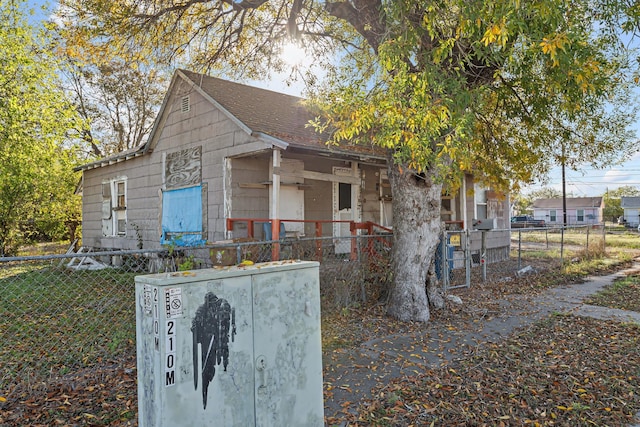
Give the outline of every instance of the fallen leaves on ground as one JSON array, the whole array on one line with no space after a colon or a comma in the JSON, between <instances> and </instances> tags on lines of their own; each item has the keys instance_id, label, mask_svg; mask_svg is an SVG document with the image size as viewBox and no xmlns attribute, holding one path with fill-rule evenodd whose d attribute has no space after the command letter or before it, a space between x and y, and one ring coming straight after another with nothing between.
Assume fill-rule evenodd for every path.
<instances>
[{"instance_id":1,"label":"fallen leaves on ground","mask_svg":"<svg viewBox=\"0 0 640 427\"><path fill-rule=\"evenodd\" d=\"M448 305L446 310L434 313L430 324L398 322L385 316L383 305L374 303L370 306L323 313L325 399L332 399L335 391L351 397L338 402L344 410L338 414L326 413L327 425L378 426L477 425L503 426L520 425L622 425L628 423L640 408L640 358L638 326L569 316L554 316L500 343L477 342L476 346L465 348L449 347L451 334L475 330L483 320L503 316L510 310L518 310L526 316L527 296L539 294L547 286L569 283L578 279L543 271L536 275L513 278L514 265L502 271L492 264L486 284L474 278L474 286L451 291L463 298L464 306ZM51 378L47 383L30 383L26 378L9 397L0 396L0 426L137 426L137 396L135 354L119 360L105 361L100 365ZM434 369L426 369L427 347L436 353L455 355L455 361ZM364 343L382 349L374 363L356 358ZM632 287L624 298L640 301L639 288ZM347 370L357 370L358 381L343 382ZM420 341L426 329L434 332L431 342ZM359 398L371 390L373 383L372 399ZM414 341L402 343L397 341L409 335Z\"/></svg>"},{"instance_id":2,"label":"fallen leaves on ground","mask_svg":"<svg viewBox=\"0 0 640 427\"><path fill-rule=\"evenodd\" d=\"M408 426L441 425L451 426L550 425L583 426L625 425L630 423L640 407L640 371L640 326L580 317L557 315L539 323L501 343L488 345L454 364L436 369L427 369L415 375L395 379L374 389L372 399L361 403L356 413L345 417L350 425Z\"/></svg>"},{"instance_id":3,"label":"fallen leaves on ground","mask_svg":"<svg viewBox=\"0 0 640 427\"><path fill-rule=\"evenodd\" d=\"M114 360L109 363L53 378L46 384L19 384L15 394L0 407L0 425L5 426L130 426L137 425L137 393L135 361L135 354L126 359Z\"/></svg>"},{"instance_id":4,"label":"fallen leaves on ground","mask_svg":"<svg viewBox=\"0 0 640 427\"><path fill-rule=\"evenodd\" d=\"M330 386L325 391L325 400L341 400L341 381L349 379L350 390L365 390L365 398L357 404L345 403L342 408L326 407L325 415L328 426L353 426L376 425L384 426L473 425L623 425L629 422L640 407L636 393L640 364L637 326L572 317L554 316L546 323L542 322L500 344L488 342L478 333L474 338L476 345L451 346L451 336L480 331L485 320L508 318L515 313L523 317L536 309L529 303L548 287L579 283L584 277L557 274L557 269L540 264L535 275L517 277L512 274L516 269L512 263L499 272L493 264L485 284L476 277L472 282L479 285L451 291L463 299L464 305L449 304L445 310L433 312L430 324L396 322L384 316L384 306L346 310L323 324L323 335L335 344L336 349L325 355L325 380ZM375 348L380 337L385 337L384 349L396 347L399 351L392 355L382 349L370 364L355 374L359 381L352 381L354 370L363 365L362 348ZM632 286L624 299L640 304L640 289ZM410 334L415 351L408 347L399 348L398 338ZM449 359L442 367L426 363L431 353L440 360ZM598 274L612 273L626 266L620 265L600 270ZM431 343L424 342L429 334Z\"/></svg>"}]
</instances>

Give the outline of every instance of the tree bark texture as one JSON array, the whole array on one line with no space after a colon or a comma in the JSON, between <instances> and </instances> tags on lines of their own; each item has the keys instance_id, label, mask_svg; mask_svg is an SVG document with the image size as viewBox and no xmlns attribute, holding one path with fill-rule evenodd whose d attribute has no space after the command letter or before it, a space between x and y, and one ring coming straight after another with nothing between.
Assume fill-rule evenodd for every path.
<instances>
[{"instance_id":1,"label":"tree bark texture","mask_svg":"<svg viewBox=\"0 0 640 427\"><path fill-rule=\"evenodd\" d=\"M428 170L420 174L396 164L390 159L390 180L393 197L393 210L394 234L392 265L394 273L387 310L388 315L402 321L413 321L428 322L430 317L429 301L426 290L427 275L439 240L442 226L440 213L442 184L435 183L433 173Z\"/></svg>"}]
</instances>

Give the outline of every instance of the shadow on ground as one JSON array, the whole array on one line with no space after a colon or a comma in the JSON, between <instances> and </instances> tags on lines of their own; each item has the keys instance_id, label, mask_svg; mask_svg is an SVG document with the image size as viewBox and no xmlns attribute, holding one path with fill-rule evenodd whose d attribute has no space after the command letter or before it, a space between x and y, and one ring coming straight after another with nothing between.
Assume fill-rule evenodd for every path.
<instances>
[{"instance_id":1,"label":"shadow on ground","mask_svg":"<svg viewBox=\"0 0 640 427\"><path fill-rule=\"evenodd\" d=\"M568 314L598 319L640 323L640 313L587 305L582 302L620 277L639 273L640 264L636 263L631 268L608 275L590 277L580 283L562 285L541 290L535 287L525 278L504 277L493 283L452 291L463 299L462 306L450 305L444 312L436 314L428 325L393 322L385 317L381 307L357 311L345 317L344 331L355 331L351 337L358 345L339 348L325 354L325 416L328 426L366 425L367 423L355 424L360 406L372 398L372 391L379 392L381 386L397 379L419 375L427 369L442 368L476 353L484 347L503 341L515 332L555 314ZM390 421L388 425L399 425Z\"/></svg>"}]
</instances>

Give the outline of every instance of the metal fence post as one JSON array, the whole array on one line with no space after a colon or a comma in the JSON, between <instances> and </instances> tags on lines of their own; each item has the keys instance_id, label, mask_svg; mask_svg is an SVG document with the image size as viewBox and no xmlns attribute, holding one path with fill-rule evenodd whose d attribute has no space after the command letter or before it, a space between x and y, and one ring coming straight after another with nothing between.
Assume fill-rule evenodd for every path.
<instances>
[{"instance_id":1,"label":"metal fence post","mask_svg":"<svg viewBox=\"0 0 640 427\"><path fill-rule=\"evenodd\" d=\"M560 253L561 265L564 266L564 234L566 225L564 224L563 223L561 230L561 236L560 249Z\"/></svg>"},{"instance_id":2,"label":"metal fence post","mask_svg":"<svg viewBox=\"0 0 640 427\"><path fill-rule=\"evenodd\" d=\"M546 248L549 249L549 240L548 227L545 227L545 236L546 244Z\"/></svg>"},{"instance_id":3,"label":"metal fence post","mask_svg":"<svg viewBox=\"0 0 640 427\"><path fill-rule=\"evenodd\" d=\"M448 257L449 251L449 246L448 242L449 242L447 231L445 230L442 237L443 239L443 255L442 259L443 259L442 271L444 275L443 280L445 286L445 290L449 288L450 284L450 276L451 272L449 268L449 261Z\"/></svg>"},{"instance_id":4,"label":"metal fence post","mask_svg":"<svg viewBox=\"0 0 640 427\"><path fill-rule=\"evenodd\" d=\"M586 228L586 255L588 259L589 257L589 235L590 225L587 225Z\"/></svg>"},{"instance_id":5,"label":"metal fence post","mask_svg":"<svg viewBox=\"0 0 640 427\"><path fill-rule=\"evenodd\" d=\"M471 276L471 262L470 239L470 230L466 229L465 232L465 245L464 249L465 265L465 276L466 286L470 288Z\"/></svg>"},{"instance_id":6,"label":"metal fence post","mask_svg":"<svg viewBox=\"0 0 640 427\"><path fill-rule=\"evenodd\" d=\"M482 274L482 278L483 282L486 282L487 273L486 268L486 231L483 230L481 236L481 260Z\"/></svg>"},{"instance_id":7,"label":"metal fence post","mask_svg":"<svg viewBox=\"0 0 640 427\"><path fill-rule=\"evenodd\" d=\"M522 244L522 230L518 230L518 270L522 269L521 268L521 264Z\"/></svg>"}]
</instances>

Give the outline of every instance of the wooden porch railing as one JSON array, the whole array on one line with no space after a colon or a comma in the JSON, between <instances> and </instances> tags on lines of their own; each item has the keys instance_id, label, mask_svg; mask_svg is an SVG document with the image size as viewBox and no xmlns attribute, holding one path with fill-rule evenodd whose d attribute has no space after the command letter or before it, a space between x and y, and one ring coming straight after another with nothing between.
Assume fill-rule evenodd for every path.
<instances>
[{"instance_id":1,"label":"wooden porch railing","mask_svg":"<svg viewBox=\"0 0 640 427\"><path fill-rule=\"evenodd\" d=\"M367 234L377 236L375 240L386 246L390 246L388 240L382 237L392 233L392 229L380 225L372 222L359 222L344 220L300 220L257 218L228 218L226 221L226 227L227 231L233 231L236 223L247 223L247 238L255 238L255 225L260 224L271 223L271 236L280 236L280 223L296 223L313 224L314 235L319 238L323 236L323 224L348 223L351 235L356 236L359 230L365 230ZM272 259L278 260L280 253L280 239L273 238L272 255ZM350 259L356 260L358 251L356 239L351 239ZM369 239L365 251L370 255L375 255L375 243L373 239ZM316 240L316 256L319 261L322 256L322 240Z\"/></svg>"}]
</instances>

